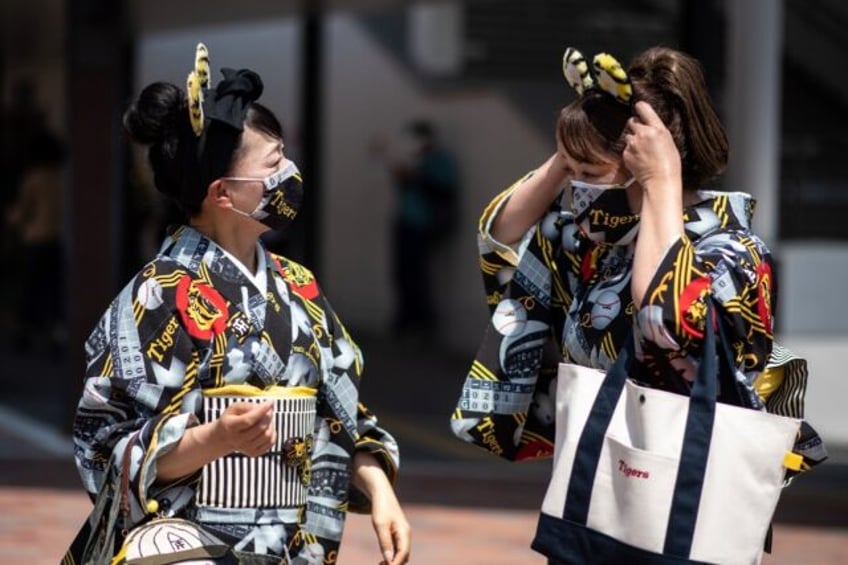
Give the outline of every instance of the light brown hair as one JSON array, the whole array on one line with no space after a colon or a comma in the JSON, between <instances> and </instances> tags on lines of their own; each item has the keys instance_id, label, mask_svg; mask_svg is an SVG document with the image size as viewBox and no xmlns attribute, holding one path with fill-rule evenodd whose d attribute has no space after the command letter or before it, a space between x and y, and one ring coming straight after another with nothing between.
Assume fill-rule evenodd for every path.
<instances>
[{"instance_id":1,"label":"light brown hair","mask_svg":"<svg viewBox=\"0 0 848 565\"><path fill-rule=\"evenodd\" d=\"M698 188L724 171L727 164L729 147L727 136L711 102L700 63L691 56L671 48L653 47L634 57L628 69L634 92L634 102L642 100L649 103L670 131L681 156L684 189L692 190ZM630 111L622 113L626 106L615 102L609 95L591 90L561 110L557 126L557 137L570 156L581 161L597 162L604 153L620 155L624 150L623 129Z\"/></svg>"}]
</instances>

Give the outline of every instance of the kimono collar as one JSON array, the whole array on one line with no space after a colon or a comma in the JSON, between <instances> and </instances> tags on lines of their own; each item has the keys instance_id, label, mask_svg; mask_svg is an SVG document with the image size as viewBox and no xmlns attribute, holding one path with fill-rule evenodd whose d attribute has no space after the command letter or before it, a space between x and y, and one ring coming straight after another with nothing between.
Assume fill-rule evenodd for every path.
<instances>
[{"instance_id":1,"label":"kimono collar","mask_svg":"<svg viewBox=\"0 0 848 565\"><path fill-rule=\"evenodd\" d=\"M737 229L750 230L756 202L751 195L741 192L727 192L704 190L699 190L698 195L702 200L684 209L684 216L685 228L690 237L699 238L718 229L728 230Z\"/></svg>"},{"instance_id":2,"label":"kimono collar","mask_svg":"<svg viewBox=\"0 0 848 565\"><path fill-rule=\"evenodd\" d=\"M267 257L267 253L261 241L257 241L257 271L255 276L237 259L223 248L191 226L183 225L171 233L165 240L160 251L160 255L169 257L191 272L198 273L203 262L211 272L231 282L240 283L249 282L261 289L264 278L267 282L267 269L270 263Z\"/></svg>"}]
</instances>

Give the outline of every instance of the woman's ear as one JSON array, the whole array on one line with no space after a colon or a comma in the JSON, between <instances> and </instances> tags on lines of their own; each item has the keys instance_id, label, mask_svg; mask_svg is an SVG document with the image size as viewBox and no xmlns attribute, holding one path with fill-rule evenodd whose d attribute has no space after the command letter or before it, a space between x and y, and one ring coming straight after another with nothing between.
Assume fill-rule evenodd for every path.
<instances>
[{"instance_id":1,"label":"woman's ear","mask_svg":"<svg viewBox=\"0 0 848 565\"><path fill-rule=\"evenodd\" d=\"M231 194L224 182L220 179L216 179L209 184L207 191L207 198L215 207L228 208L232 207Z\"/></svg>"}]
</instances>

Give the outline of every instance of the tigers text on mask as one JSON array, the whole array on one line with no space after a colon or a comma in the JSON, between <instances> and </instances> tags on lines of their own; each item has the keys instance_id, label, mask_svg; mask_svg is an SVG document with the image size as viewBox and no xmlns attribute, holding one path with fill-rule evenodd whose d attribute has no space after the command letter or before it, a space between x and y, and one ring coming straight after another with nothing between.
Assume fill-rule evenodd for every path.
<instances>
[{"instance_id":1,"label":"tigers text on mask","mask_svg":"<svg viewBox=\"0 0 848 565\"><path fill-rule=\"evenodd\" d=\"M626 190L636 179L632 178L623 184L603 185L593 184L575 180L571 181L571 204L577 226L586 237L594 242L615 245L627 245L633 240L638 232L639 216L631 211Z\"/></svg>"},{"instance_id":2,"label":"tigers text on mask","mask_svg":"<svg viewBox=\"0 0 848 565\"><path fill-rule=\"evenodd\" d=\"M298 169L294 162L288 161L287 165L282 169L265 178L243 177L224 177L220 180L250 182L262 182L264 187L262 198L253 212L247 213L234 207L232 209L239 214L250 217L275 230L284 230L293 222L302 204L303 198L303 191L302 178Z\"/></svg>"}]
</instances>

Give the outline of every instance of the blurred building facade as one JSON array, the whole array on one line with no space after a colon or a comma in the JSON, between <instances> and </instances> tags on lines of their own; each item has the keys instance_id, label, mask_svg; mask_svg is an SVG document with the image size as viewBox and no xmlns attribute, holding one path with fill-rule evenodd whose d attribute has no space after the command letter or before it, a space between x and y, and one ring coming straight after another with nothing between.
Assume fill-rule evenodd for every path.
<instances>
[{"instance_id":1,"label":"blurred building facade","mask_svg":"<svg viewBox=\"0 0 848 565\"><path fill-rule=\"evenodd\" d=\"M731 135L732 164L722 186L754 193L760 202L755 227L772 246L780 263L779 332L781 339L812 362L808 410L826 437L848 445L848 430L841 422L840 392L848 392L837 355L848 347L848 303L839 284L848 274L848 170L841 164L848 142L840 128L848 122L848 77L841 71L848 52L848 6L836 0L762 0L736 1L616 0L467 0L463 1L339 0L325 2L129 0L8 0L2 7L3 39L0 72L4 133L16 85L29 82L34 102L71 148L67 179L66 242L70 263L65 292L71 305L66 382L56 390L75 400L82 366L82 340L114 294L155 249L167 216L120 130L120 114L132 95L153 79L182 83L199 40L209 46L214 77L221 66L251 66L267 83L263 101L283 118L288 153L302 165L311 200L287 249L316 270L334 305L354 331L387 332L391 320L390 225L394 194L384 169L368 154L369 139L400 130L411 118L426 117L438 125L461 167L463 219L452 245L437 256L437 294L443 322L440 345L472 356L487 318L476 262L476 216L491 196L545 159L554 149L553 127L559 108L573 98L561 75L560 54L570 44L587 53L609 51L624 61L648 46L662 44L684 48L704 63L710 86ZM13 334L16 322L4 312L3 331ZM4 183L3 203L17 188Z\"/></svg>"}]
</instances>

